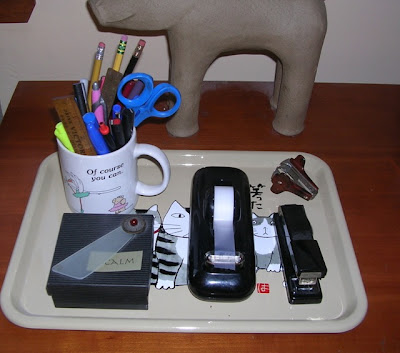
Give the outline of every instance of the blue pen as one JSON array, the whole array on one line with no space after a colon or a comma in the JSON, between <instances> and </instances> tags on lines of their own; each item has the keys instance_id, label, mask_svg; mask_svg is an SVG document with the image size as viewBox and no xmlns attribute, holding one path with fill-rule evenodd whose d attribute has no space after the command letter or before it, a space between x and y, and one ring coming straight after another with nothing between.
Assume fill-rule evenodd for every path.
<instances>
[{"instance_id":1,"label":"blue pen","mask_svg":"<svg viewBox=\"0 0 400 353\"><path fill-rule=\"evenodd\" d=\"M107 145L104 139L99 130L99 125L96 118L95 114L92 112L91 112L84 114L83 119L90 139L93 145L93 146L99 156L100 155L110 153L110 150Z\"/></svg>"}]
</instances>

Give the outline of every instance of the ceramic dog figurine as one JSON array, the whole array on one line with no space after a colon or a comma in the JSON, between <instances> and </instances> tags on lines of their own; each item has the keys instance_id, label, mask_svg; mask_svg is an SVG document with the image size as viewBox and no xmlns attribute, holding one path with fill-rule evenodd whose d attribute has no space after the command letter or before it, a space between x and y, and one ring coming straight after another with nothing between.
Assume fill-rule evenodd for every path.
<instances>
[{"instance_id":1,"label":"ceramic dog figurine","mask_svg":"<svg viewBox=\"0 0 400 353\"><path fill-rule=\"evenodd\" d=\"M265 52L273 54L277 59L274 93L271 99L271 107L277 111L273 124L274 129L283 135L295 135L302 132L327 26L326 10L324 0L253 0L249 1L229 0L89 0L90 5L100 24L109 27L143 31L158 30L167 30L171 58L170 82L180 90L182 97L181 108L167 124L168 131L173 135L183 137L190 136L198 131L198 113L202 80L207 70L213 61L221 54L239 52Z\"/></svg>"}]
</instances>

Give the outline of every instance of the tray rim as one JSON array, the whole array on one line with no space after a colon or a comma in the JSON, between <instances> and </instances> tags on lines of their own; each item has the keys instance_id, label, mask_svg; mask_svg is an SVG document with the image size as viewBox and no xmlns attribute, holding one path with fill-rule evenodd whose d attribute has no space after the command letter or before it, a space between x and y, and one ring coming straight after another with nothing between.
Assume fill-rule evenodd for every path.
<instances>
[{"instance_id":1,"label":"tray rim","mask_svg":"<svg viewBox=\"0 0 400 353\"><path fill-rule=\"evenodd\" d=\"M64 316L30 315L18 309L12 299L11 292L14 278L18 269L21 252L23 251L28 234L25 230L31 221L32 208L35 204L39 196L39 188L43 183L46 170L54 160L58 160L57 151L45 158L39 166L14 247L1 291L0 302L3 313L11 322L19 326L29 328L71 330L124 331L151 332L233 333L336 333L348 331L359 325L367 314L368 306L367 297L352 243L332 172L329 166L323 160L316 156L305 152L281 151L241 151L219 150L163 150L171 162L178 158L186 157L191 158L206 154L213 157L220 155L235 154L246 155L250 154L269 155L279 155L292 156L300 153L308 159L314 158L323 166L328 175L336 192L333 196L337 199L339 207L337 210L343 218L346 233L344 238L345 242L345 257L351 264L350 270L352 279L356 281L355 286L359 291L356 305L350 315L333 320L320 320L316 322L312 320L214 320L210 321L190 319L168 319L169 325L165 326L159 324L164 319L119 318L102 318L108 322L114 323L105 327L104 322L96 317ZM132 324L133 320L138 322L133 325L124 325L127 320ZM203 165L204 163L194 163L190 165ZM226 329L228 323L230 328ZM287 325L289 321L292 325Z\"/></svg>"}]
</instances>

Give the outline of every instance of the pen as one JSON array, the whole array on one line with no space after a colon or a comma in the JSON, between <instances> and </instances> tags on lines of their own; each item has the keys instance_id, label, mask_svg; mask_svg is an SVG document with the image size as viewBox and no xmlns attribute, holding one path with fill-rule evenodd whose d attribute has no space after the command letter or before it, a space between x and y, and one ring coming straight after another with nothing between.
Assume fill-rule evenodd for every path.
<instances>
[{"instance_id":1,"label":"pen","mask_svg":"<svg viewBox=\"0 0 400 353\"><path fill-rule=\"evenodd\" d=\"M94 113L90 112L84 115L83 119L90 139L97 154L100 155L106 154L110 152L110 150L107 145L102 135L99 130L99 125L95 116Z\"/></svg>"},{"instance_id":2,"label":"pen","mask_svg":"<svg viewBox=\"0 0 400 353\"><path fill-rule=\"evenodd\" d=\"M92 74L89 86L89 90L87 96L89 109L91 109L92 105L92 95L91 90L92 92L92 86L93 82L95 82L99 80L100 72L105 50L105 44L101 41L98 45L97 51L96 51Z\"/></svg>"},{"instance_id":3,"label":"pen","mask_svg":"<svg viewBox=\"0 0 400 353\"><path fill-rule=\"evenodd\" d=\"M127 35L123 35L120 40L117 50L113 66L112 68L116 71L119 71L120 69L123 57L126 47L128 38Z\"/></svg>"},{"instance_id":4,"label":"pen","mask_svg":"<svg viewBox=\"0 0 400 353\"><path fill-rule=\"evenodd\" d=\"M139 59L144 48L146 43L145 41L141 39L138 43L130 60L126 69L124 73L124 77L133 72L136 65Z\"/></svg>"},{"instance_id":5,"label":"pen","mask_svg":"<svg viewBox=\"0 0 400 353\"><path fill-rule=\"evenodd\" d=\"M99 130L103 137L110 151L114 151L118 148L117 147L113 138L110 132L110 128L105 124L100 122L99 127L100 125Z\"/></svg>"},{"instance_id":6,"label":"pen","mask_svg":"<svg viewBox=\"0 0 400 353\"><path fill-rule=\"evenodd\" d=\"M125 145L125 138L123 128L120 117L121 108L122 107L117 104L113 106L113 118L109 121L111 129L112 134L115 140L117 148L120 148Z\"/></svg>"},{"instance_id":7,"label":"pen","mask_svg":"<svg viewBox=\"0 0 400 353\"><path fill-rule=\"evenodd\" d=\"M114 106L113 104L112 111L112 119L116 119L116 118L120 119L121 107L120 105L116 104Z\"/></svg>"},{"instance_id":8,"label":"pen","mask_svg":"<svg viewBox=\"0 0 400 353\"><path fill-rule=\"evenodd\" d=\"M98 82L94 82L92 86L92 107L91 111L94 113L99 124L103 122L104 124L104 107L101 101L102 100L100 88Z\"/></svg>"},{"instance_id":9,"label":"pen","mask_svg":"<svg viewBox=\"0 0 400 353\"><path fill-rule=\"evenodd\" d=\"M131 138L134 125L134 116L135 114L133 110L126 108L124 108L121 113L122 119L122 123L124 134L124 136L127 143Z\"/></svg>"},{"instance_id":10,"label":"pen","mask_svg":"<svg viewBox=\"0 0 400 353\"><path fill-rule=\"evenodd\" d=\"M84 90L85 98L87 98L88 86L88 80L83 78L81 80L80 78L80 83L82 83Z\"/></svg>"},{"instance_id":11,"label":"pen","mask_svg":"<svg viewBox=\"0 0 400 353\"><path fill-rule=\"evenodd\" d=\"M121 124L121 120L118 118L110 120L110 124L111 130L115 140L117 148L118 149L124 146L125 144L125 140L123 132L123 128Z\"/></svg>"},{"instance_id":12,"label":"pen","mask_svg":"<svg viewBox=\"0 0 400 353\"><path fill-rule=\"evenodd\" d=\"M70 151L74 153L75 152L73 147L67 134L65 130L64 126L62 122L60 122L56 124L56 125L54 133L55 135L66 148Z\"/></svg>"},{"instance_id":13,"label":"pen","mask_svg":"<svg viewBox=\"0 0 400 353\"><path fill-rule=\"evenodd\" d=\"M84 87L82 83L80 82L78 83L73 84L74 96L79 110L82 116L87 113L88 109L87 108L84 91Z\"/></svg>"},{"instance_id":14,"label":"pen","mask_svg":"<svg viewBox=\"0 0 400 353\"><path fill-rule=\"evenodd\" d=\"M90 109L90 107L88 105L87 95L88 93L88 80L86 79L80 79L80 83L82 84L83 93L85 101L85 103L88 109Z\"/></svg>"},{"instance_id":15,"label":"pen","mask_svg":"<svg viewBox=\"0 0 400 353\"><path fill-rule=\"evenodd\" d=\"M105 82L105 78L107 77L103 76L100 78L100 90L102 90Z\"/></svg>"}]
</instances>

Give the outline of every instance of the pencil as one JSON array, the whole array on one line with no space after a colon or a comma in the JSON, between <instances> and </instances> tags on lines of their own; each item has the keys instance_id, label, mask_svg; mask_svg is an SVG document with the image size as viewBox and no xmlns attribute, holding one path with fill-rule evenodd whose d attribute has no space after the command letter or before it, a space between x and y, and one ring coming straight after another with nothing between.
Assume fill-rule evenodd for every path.
<instances>
[{"instance_id":1,"label":"pencil","mask_svg":"<svg viewBox=\"0 0 400 353\"><path fill-rule=\"evenodd\" d=\"M99 42L97 50L95 56L94 64L93 66L91 80L89 84L87 97L88 103L88 107L89 111L91 111L92 103L92 87L93 83L98 81L99 80L101 67L104 55L105 48L105 44L103 42Z\"/></svg>"},{"instance_id":2,"label":"pencil","mask_svg":"<svg viewBox=\"0 0 400 353\"><path fill-rule=\"evenodd\" d=\"M120 40L117 50L113 66L113 69L118 72L119 72L121 65L124 53L126 48L128 37L125 35L123 35Z\"/></svg>"},{"instance_id":3,"label":"pencil","mask_svg":"<svg viewBox=\"0 0 400 353\"><path fill-rule=\"evenodd\" d=\"M133 54L129 63L124 73L124 77L133 72L136 65L144 48L146 43L145 41L141 39L138 43Z\"/></svg>"}]
</instances>

